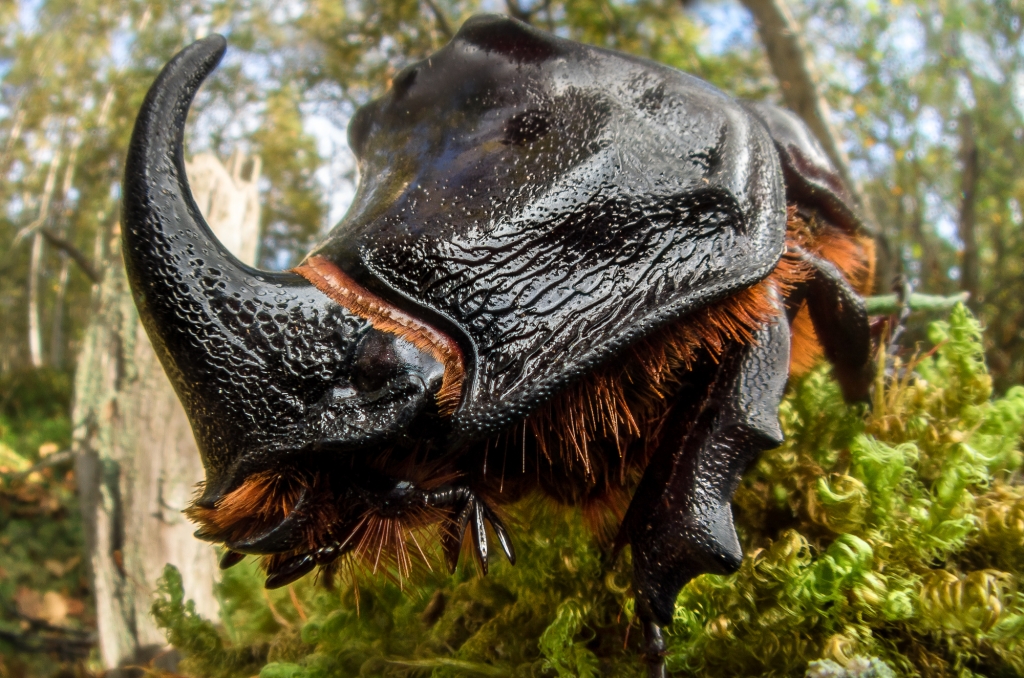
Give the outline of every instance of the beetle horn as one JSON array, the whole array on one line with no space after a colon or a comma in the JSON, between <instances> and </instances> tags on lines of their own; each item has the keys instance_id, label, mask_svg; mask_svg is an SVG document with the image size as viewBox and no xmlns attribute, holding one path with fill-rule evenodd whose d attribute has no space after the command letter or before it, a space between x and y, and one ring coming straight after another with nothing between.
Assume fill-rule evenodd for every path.
<instances>
[{"instance_id":1,"label":"beetle horn","mask_svg":"<svg viewBox=\"0 0 1024 678\"><path fill-rule=\"evenodd\" d=\"M273 379L277 365L247 339L241 317L253 321L263 299L271 298L272 288L288 281L292 288L309 285L293 274L260 272L242 263L218 241L194 201L185 172L183 146L184 129L191 102L203 81L218 65L226 50L226 39L213 34L185 48L165 66L146 95L135 124L126 161L123 194L122 255L141 320L164 367L187 412L207 468L207 493L229 479L220 477L241 456L235 449L246 433L233 425L247 409L243 385L253 371L265 379ZM242 356L250 348L248 362Z\"/></svg>"},{"instance_id":2,"label":"beetle horn","mask_svg":"<svg viewBox=\"0 0 1024 678\"><path fill-rule=\"evenodd\" d=\"M179 324L181 294L188 294L181 286L202 266L213 267L229 278L251 278L256 272L243 264L222 246L203 217L192 196L185 172L183 148L184 127L190 105L200 85L220 62L226 50L226 41L221 35L212 35L182 50L163 70L147 94L135 124L126 161L123 206L124 231L123 236L125 265L144 321L150 331L165 338L170 323Z\"/></svg>"},{"instance_id":3,"label":"beetle horn","mask_svg":"<svg viewBox=\"0 0 1024 678\"><path fill-rule=\"evenodd\" d=\"M158 355L188 414L208 475L200 507L211 507L245 475L294 452L324 450L344 452L379 443L401 431L440 388L444 368L428 351L395 345L401 338L386 325L379 331L369 315L343 297L341 303L297 273L259 271L242 263L223 247L206 223L191 194L184 169L183 136L189 106L200 85L221 60L226 48L225 38L214 34L184 49L163 69L145 99L135 125L126 163L123 204L123 256L140 317ZM326 265L329 275L343 275Z\"/></svg>"}]
</instances>

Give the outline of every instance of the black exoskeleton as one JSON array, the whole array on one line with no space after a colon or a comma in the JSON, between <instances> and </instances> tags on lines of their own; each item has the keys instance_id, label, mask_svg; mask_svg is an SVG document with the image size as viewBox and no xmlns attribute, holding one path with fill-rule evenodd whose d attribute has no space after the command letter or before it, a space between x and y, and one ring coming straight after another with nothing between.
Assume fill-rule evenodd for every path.
<instances>
[{"instance_id":1,"label":"black exoskeleton","mask_svg":"<svg viewBox=\"0 0 1024 678\"><path fill-rule=\"evenodd\" d=\"M339 558L367 558L407 572L413 560L406 536L431 531L453 569L468 530L485 573L493 542L514 562L513 538L494 508L536 491L584 509L600 539L632 551L637 611L645 626L651 675L663 674L661 626L671 623L676 597L687 581L702 573L732 573L742 559L729 501L742 475L761 451L781 444L777 410L791 370L806 369L823 351L850 400L864 399L873 376L867 318L861 298L871 282L873 251L837 173L798 118L772 105L735 101L705 82L649 61L563 40L507 18L483 15L467 21L448 46L397 74L388 93L358 110L348 129L362 179L346 218L291 273L262 272L242 265L216 241L192 199L184 171L182 133L191 99L226 50L225 39L213 35L185 49L166 66L149 93L138 117L125 169L123 253L141 318L192 422L208 478L190 514L200 525L199 537L226 544L225 567L252 553L264 556L269 588L286 584L318 567L329 571Z\"/></svg>"}]
</instances>

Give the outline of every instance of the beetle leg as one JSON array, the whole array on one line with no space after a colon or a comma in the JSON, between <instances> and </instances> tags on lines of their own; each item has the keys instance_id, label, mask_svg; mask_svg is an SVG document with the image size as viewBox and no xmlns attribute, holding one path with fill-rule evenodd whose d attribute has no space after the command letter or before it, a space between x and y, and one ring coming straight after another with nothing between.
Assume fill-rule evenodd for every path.
<instances>
[{"instance_id":1,"label":"beetle leg","mask_svg":"<svg viewBox=\"0 0 1024 678\"><path fill-rule=\"evenodd\" d=\"M739 567L743 556L733 524L730 499L744 472L762 451L782 444L782 435L778 420L778 408L789 373L789 327L783 318L757 332L754 343L730 347L710 369L709 382L697 396L681 396L671 409L665 434L646 469L627 512L617 542L621 546L627 541L632 545L633 579L638 616L645 625L646 655L652 675L663 675L655 658L662 652L655 626L671 623L677 595L685 583L701 573L732 573Z\"/></svg>"},{"instance_id":2,"label":"beetle leg","mask_svg":"<svg viewBox=\"0 0 1024 678\"><path fill-rule=\"evenodd\" d=\"M644 653L643 658L648 666L648 678L666 678L666 671L664 662L665 650L665 645L660 626L655 621L647 621L643 623L644 633Z\"/></svg>"},{"instance_id":3,"label":"beetle leg","mask_svg":"<svg viewBox=\"0 0 1024 678\"><path fill-rule=\"evenodd\" d=\"M871 346L869 318L863 300L835 265L798 247L790 248L813 270L813 277L791 301L799 305L801 298L805 299L815 332L847 401L854 402L866 400L874 375L874 363L871 359Z\"/></svg>"},{"instance_id":4,"label":"beetle leg","mask_svg":"<svg viewBox=\"0 0 1024 678\"><path fill-rule=\"evenodd\" d=\"M467 527L471 528L476 551L483 573L487 574L489 547L486 531L486 523L490 524L503 551L511 564L515 564L515 553L509 533L500 519L487 504L467 487L454 487L423 493L422 498L424 504L434 507L444 507L449 506L455 509L451 527L442 536L442 544L449 570L453 573L456 567Z\"/></svg>"}]
</instances>

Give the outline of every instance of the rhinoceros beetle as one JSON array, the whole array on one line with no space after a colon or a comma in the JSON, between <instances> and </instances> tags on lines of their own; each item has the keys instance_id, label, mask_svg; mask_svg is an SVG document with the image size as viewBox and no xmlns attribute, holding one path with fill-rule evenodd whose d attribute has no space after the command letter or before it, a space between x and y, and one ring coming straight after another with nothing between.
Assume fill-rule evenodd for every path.
<instances>
[{"instance_id":1,"label":"rhinoceros beetle","mask_svg":"<svg viewBox=\"0 0 1024 678\"><path fill-rule=\"evenodd\" d=\"M513 539L498 510L533 491L581 508L596 532L616 549L631 545L636 610L644 625L651 675L663 674L661 633L684 583L702 573L733 573L742 560L729 502L742 474L760 452L782 443L777 411L790 371L804 369L824 352L848 400L864 399L873 376L868 319L861 297L870 286L874 249L835 170L799 118L770 104L737 101L696 78L650 61L567 41L505 17L471 18L444 49L396 74L386 95L358 109L348 128L361 179L353 205L343 220L292 272L264 272L241 264L215 239L192 199L183 168L183 129L191 99L227 49L224 38L212 35L183 50L163 69L140 109L127 158L123 205L123 255L141 319L190 419L208 476L189 514L200 526L198 537L226 545L225 567L250 554L261 555L272 588L349 557L407 572L431 530L451 569L457 565L467 531L483 572L496 545L514 563Z\"/></svg>"}]
</instances>

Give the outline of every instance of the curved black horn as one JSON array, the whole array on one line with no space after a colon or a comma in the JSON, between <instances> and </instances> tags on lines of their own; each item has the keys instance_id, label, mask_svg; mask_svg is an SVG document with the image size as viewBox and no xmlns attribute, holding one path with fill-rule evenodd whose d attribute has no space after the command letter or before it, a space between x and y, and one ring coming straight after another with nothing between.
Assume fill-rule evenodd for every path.
<instances>
[{"instance_id":1,"label":"curved black horn","mask_svg":"<svg viewBox=\"0 0 1024 678\"><path fill-rule=\"evenodd\" d=\"M135 126L126 163L123 203L123 254L132 290L146 331L189 416L208 474L202 505L212 505L246 473L292 452L307 450L345 450L399 431L437 389L439 368L429 358L400 365L403 376L386 385L387 394L360 392L355 347L376 333L368 321L332 300L299 274L262 272L241 263L217 241L192 198L185 173L182 142L189 105L203 80L217 66L227 46L224 38L215 34L186 48L165 67L146 96Z\"/></svg>"},{"instance_id":2,"label":"curved black horn","mask_svg":"<svg viewBox=\"0 0 1024 678\"><path fill-rule=\"evenodd\" d=\"M147 94L135 124L126 161L123 206L123 238L125 263L136 300L148 329L162 335L168 312L176 323L178 311L175 291L195 266L190 260L200 256L208 264L219 265L229 277L251 276L256 272L240 262L220 244L200 212L191 194L184 167L183 141L185 124L190 105L201 84L220 62L228 44L223 36L212 35L185 48L165 66Z\"/></svg>"}]
</instances>

